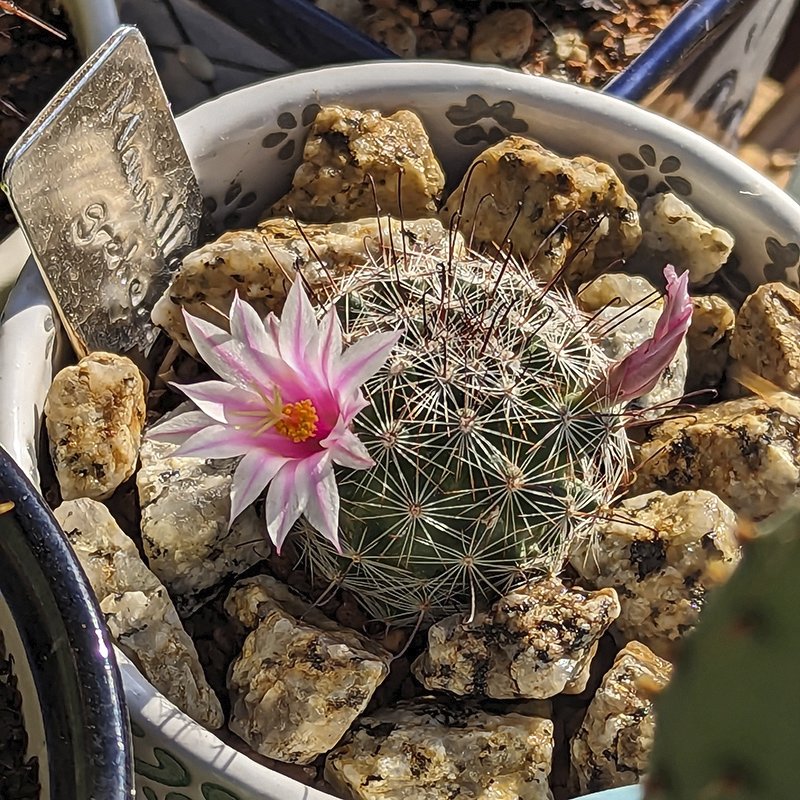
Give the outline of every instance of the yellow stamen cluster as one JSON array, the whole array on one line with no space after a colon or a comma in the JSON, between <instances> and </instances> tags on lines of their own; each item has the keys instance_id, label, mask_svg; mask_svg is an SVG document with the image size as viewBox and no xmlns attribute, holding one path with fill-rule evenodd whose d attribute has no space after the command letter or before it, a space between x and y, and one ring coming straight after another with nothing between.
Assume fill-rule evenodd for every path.
<instances>
[{"instance_id":1,"label":"yellow stamen cluster","mask_svg":"<svg viewBox=\"0 0 800 800\"><path fill-rule=\"evenodd\" d=\"M319 419L314 406L310 398L293 403L288 403L283 406L281 416L275 425L275 430L296 443L303 442L315 435Z\"/></svg>"}]
</instances>

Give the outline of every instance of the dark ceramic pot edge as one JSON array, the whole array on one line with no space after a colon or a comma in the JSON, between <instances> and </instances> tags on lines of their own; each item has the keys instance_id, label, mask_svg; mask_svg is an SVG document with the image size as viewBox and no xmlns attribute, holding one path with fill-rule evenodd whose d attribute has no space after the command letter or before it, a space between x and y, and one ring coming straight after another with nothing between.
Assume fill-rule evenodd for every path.
<instances>
[{"instance_id":1,"label":"dark ceramic pot edge","mask_svg":"<svg viewBox=\"0 0 800 800\"><path fill-rule=\"evenodd\" d=\"M316 7L311 0L238 0L234 3L229 0L203 0L203 4L235 26L245 31L258 43L276 52L300 69L371 60L399 60L398 56L390 50L336 17Z\"/></svg>"},{"instance_id":2,"label":"dark ceramic pot edge","mask_svg":"<svg viewBox=\"0 0 800 800\"><path fill-rule=\"evenodd\" d=\"M76 677L79 696L80 723L85 731L85 762L94 767L88 773L84 770L76 780L78 788L88 793L74 800L121 800L133 797L133 767L131 737L121 678L104 620L87 580L65 536L45 502L22 471L4 449L0 448L0 484L7 492L0 500L14 501L13 515L46 580L54 606L61 616ZM32 658L31 668L44 715L48 715L47 700L50 689L46 682L46 655L55 652L56 644L43 640L49 635L46 626L39 627L17 620L19 633ZM50 785L53 798L63 799L58 786L65 766L50 760ZM7 568L5 578L14 577L12 569ZM48 732L47 745L49 751L52 743Z\"/></svg>"},{"instance_id":3,"label":"dark ceramic pot edge","mask_svg":"<svg viewBox=\"0 0 800 800\"><path fill-rule=\"evenodd\" d=\"M628 100L640 102L676 73L683 66L691 63L702 46L717 38L744 13L755 5L754 0L689 0L662 31L657 35L644 52L640 55L621 73L603 87L604 92Z\"/></svg>"}]
</instances>

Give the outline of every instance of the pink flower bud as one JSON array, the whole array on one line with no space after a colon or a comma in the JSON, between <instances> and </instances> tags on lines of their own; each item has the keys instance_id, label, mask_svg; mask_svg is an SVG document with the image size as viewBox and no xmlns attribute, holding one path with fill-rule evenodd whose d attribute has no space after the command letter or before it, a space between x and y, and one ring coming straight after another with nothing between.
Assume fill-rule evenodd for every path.
<instances>
[{"instance_id":1,"label":"pink flower bud","mask_svg":"<svg viewBox=\"0 0 800 800\"><path fill-rule=\"evenodd\" d=\"M643 342L622 359L611 366L600 393L613 403L624 403L644 395L653 389L664 371L674 360L690 326L693 307L688 292L688 271L678 277L673 266L669 265L663 270L666 280L666 296L664 308L658 320L652 337Z\"/></svg>"}]
</instances>

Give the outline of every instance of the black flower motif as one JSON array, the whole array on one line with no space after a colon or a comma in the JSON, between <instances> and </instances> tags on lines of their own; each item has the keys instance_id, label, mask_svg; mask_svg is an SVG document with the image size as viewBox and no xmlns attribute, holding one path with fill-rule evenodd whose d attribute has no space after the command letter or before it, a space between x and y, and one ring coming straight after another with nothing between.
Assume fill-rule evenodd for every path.
<instances>
[{"instance_id":1,"label":"black flower motif","mask_svg":"<svg viewBox=\"0 0 800 800\"><path fill-rule=\"evenodd\" d=\"M312 124L320 109L318 104L310 104L302 110L299 127L296 115L290 112L281 112L276 121L278 129L267 133L262 140L262 146L269 149L281 146L276 156L281 160L289 160L294 154L297 146L298 134L303 133Z\"/></svg>"},{"instance_id":2,"label":"black flower motif","mask_svg":"<svg viewBox=\"0 0 800 800\"><path fill-rule=\"evenodd\" d=\"M765 242L765 249L770 261L764 266L764 275L768 281L786 281L796 285L797 281L796 273L791 277L787 274L789 270L795 268L800 260L800 246L793 241L783 245L775 237L768 237Z\"/></svg>"},{"instance_id":3,"label":"black flower motif","mask_svg":"<svg viewBox=\"0 0 800 800\"><path fill-rule=\"evenodd\" d=\"M251 208L258 199L256 192L244 192L240 180L234 179L228 186L223 197L219 200L209 196L204 198L204 213L207 218L216 213L221 206L226 213L222 221L222 225L226 229L234 228L241 223L241 211Z\"/></svg>"},{"instance_id":4,"label":"black flower motif","mask_svg":"<svg viewBox=\"0 0 800 800\"><path fill-rule=\"evenodd\" d=\"M454 135L455 140L464 145L476 145L484 142L490 146L495 144L506 138L506 132L496 126L492 126L488 131L479 125L473 125L457 130Z\"/></svg>"},{"instance_id":5,"label":"black flower motif","mask_svg":"<svg viewBox=\"0 0 800 800\"><path fill-rule=\"evenodd\" d=\"M505 128L509 133L525 133L528 129L527 122L514 116L515 106L513 102L505 100L489 105L481 95L469 95L464 106L451 105L446 113L447 119L454 125L460 127L471 125L485 119L493 119Z\"/></svg>"},{"instance_id":6,"label":"black flower motif","mask_svg":"<svg viewBox=\"0 0 800 800\"><path fill-rule=\"evenodd\" d=\"M629 152L618 155L618 162L625 171L641 173L632 177L628 182L629 189L640 195L645 195L649 193L660 193L672 191L676 194L686 197L692 193L692 185L688 180L677 174L682 166L680 159L675 156L667 156L659 161L657 154L652 145L644 144L638 148L638 155ZM655 186L651 191L651 185Z\"/></svg>"},{"instance_id":7,"label":"black flower motif","mask_svg":"<svg viewBox=\"0 0 800 800\"><path fill-rule=\"evenodd\" d=\"M489 105L481 95L473 94L467 97L464 105L453 105L448 108L445 115L452 124L460 129L455 132L454 139L460 143L468 146L483 143L491 145L503 140L508 134L526 133L530 127L525 120L515 117L515 106L513 102L505 100ZM487 129L479 123L483 120L494 120L497 124Z\"/></svg>"}]
</instances>

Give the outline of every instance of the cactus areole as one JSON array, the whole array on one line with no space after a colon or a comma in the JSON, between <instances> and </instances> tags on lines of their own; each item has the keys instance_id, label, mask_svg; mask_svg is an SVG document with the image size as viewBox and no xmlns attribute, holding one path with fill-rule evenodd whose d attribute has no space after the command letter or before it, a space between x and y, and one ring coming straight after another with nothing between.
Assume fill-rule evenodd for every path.
<instances>
[{"instance_id":1,"label":"cactus areole","mask_svg":"<svg viewBox=\"0 0 800 800\"><path fill-rule=\"evenodd\" d=\"M689 324L685 282L668 273L668 301L652 341L612 366L600 350L592 323L565 290L541 284L508 256L500 261L470 254L454 241L445 252L415 246L331 280L328 297L315 297L318 321L299 279L295 281L280 320L273 315L263 321L237 297L231 311L231 334L187 315L187 326L200 355L223 380L180 387L200 408L158 426L152 436L182 444L179 454L218 458L243 455L234 479L232 519L267 486L266 517L269 536L279 547L291 530L313 576L349 590L377 618L402 624L478 608L510 588L538 575L558 572L575 540L591 535L594 518L614 497L627 470L628 449L621 403L647 390L673 356Z\"/></svg>"}]
</instances>

